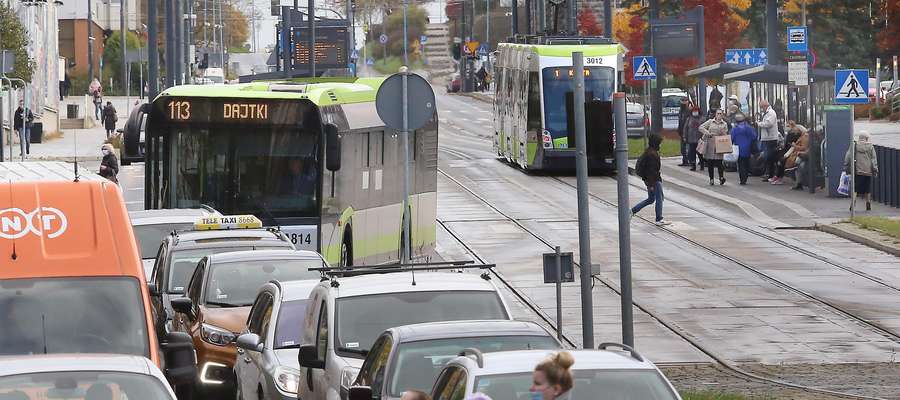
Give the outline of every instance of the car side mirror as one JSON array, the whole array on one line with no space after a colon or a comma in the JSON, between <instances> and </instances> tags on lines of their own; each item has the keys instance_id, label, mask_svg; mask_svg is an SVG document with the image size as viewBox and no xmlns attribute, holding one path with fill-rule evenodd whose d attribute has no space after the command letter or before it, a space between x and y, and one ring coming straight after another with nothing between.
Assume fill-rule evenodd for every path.
<instances>
[{"instance_id":1,"label":"car side mirror","mask_svg":"<svg viewBox=\"0 0 900 400\"><path fill-rule=\"evenodd\" d=\"M341 166L341 139L338 133L337 125L331 124L327 124L325 127L325 138L326 142L325 146L326 154L326 169L333 172L339 170Z\"/></svg>"},{"instance_id":2,"label":"car side mirror","mask_svg":"<svg viewBox=\"0 0 900 400\"><path fill-rule=\"evenodd\" d=\"M303 367L315 369L325 369L325 360L318 360L318 354L317 349L315 345L308 344L299 346L298 361L300 366Z\"/></svg>"},{"instance_id":3,"label":"car side mirror","mask_svg":"<svg viewBox=\"0 0 900 400\"><path fill-rule=\"evenodd\" d=\"M349 400L372 400L372 391L371 387L367 386L353 386L349 388L349 394L348 396Z\"/></svg>"},{"instance_id":4,"label":"car side mirror","mask_svg":"<svg viewBox=\"0 0 900 400\"><path fill-rule=\"evenodd\" d=\"M172 299L171 302L172 308L177 312L185 314L193 317L193 305L191 299L187 297L178 297Z\"/></svg>"},{"instance_id":5,"label":"car side mirror","mask_svg":"<svg viewBox=\"0 0 900 400\"><path fill-rule=\"evenodd\" d=\"M244 349L250 351L261 352L263 349L263 343L260 342L260 338L257 334L251 333L246 333L239 336L236 341L236 347Z\"/></svg>"},{"instance_id":6,"label":"car side mirror","mask_svg":"<svg viewBox=\"0 0 900 400\"><path fill-rule=\"evenodd\" d=\"M169 381L174 384L193 384L195 379L196 371L195 351L192 339L190 335L184 332L170 332L165 335L164 341L161 345L161 349L165 358L165 374Z\"/></svg>"}]
</instances>

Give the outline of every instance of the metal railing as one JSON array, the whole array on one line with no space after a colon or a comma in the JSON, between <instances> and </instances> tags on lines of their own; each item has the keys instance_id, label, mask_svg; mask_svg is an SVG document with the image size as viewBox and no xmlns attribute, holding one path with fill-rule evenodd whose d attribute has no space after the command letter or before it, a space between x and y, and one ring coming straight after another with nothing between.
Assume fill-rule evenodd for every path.
<instances>
[{"instance_id":1,"label":"metal railing","mask_svg":"<svg viewBox=\"0 0 900 400\"><path fill-rule=\"evenodd\" d=\"M875 145L875 149L878 166L878 174L872 179L872 199L889 206L900 208L900 149L893 148ZM895 96L896 100L900 96Z\"/></svg>"}]
</instances>

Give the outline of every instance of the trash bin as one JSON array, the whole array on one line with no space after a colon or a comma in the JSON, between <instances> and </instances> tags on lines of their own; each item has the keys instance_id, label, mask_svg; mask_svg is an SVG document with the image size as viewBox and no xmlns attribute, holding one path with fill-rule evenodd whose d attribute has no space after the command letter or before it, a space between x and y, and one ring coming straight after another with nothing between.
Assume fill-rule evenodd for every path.
<instances>
[{"instance_id":1,"label":"trash bin","mask_svg":"<svg viewBox=\"0 0 900 400\"><path fill-rule=\"evenodd\" d=\"M78 104L68 104L67 107L67 119L74 119L78 118Z\"/></svg>"},{"instance_id":2,"label":"trash bin","mask_svg":"<svg viewBox=\"0 0 900 400\"><path fill-rule=\"evenodd\" d=\"M34 122L30 130L30 143L42 143L43 124L42 122Z\"/></svg>"}]
</instances>

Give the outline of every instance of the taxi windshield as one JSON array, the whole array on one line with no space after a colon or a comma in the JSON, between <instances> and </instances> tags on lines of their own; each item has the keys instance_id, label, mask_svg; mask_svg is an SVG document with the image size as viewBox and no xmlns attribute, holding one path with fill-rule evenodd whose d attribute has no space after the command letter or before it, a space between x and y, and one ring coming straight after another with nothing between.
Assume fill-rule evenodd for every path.
<instances>
[{"instance_id":1,"label":"taxi windshield","mask_svg":"<svg viewBox=\"0 0 900 400\"><path fill-rule=\"evenodd\" d=\"M337 300L335 317L337 321L336 332L338 351L360 358L364 358L363 351L368 351L376 338L385 330L391 327L426 322L466 320L493 320L509 318L497 293L490 291L428 291L424 292L407 292L370 295L341 298Z\"/></svg>"},{"instance_id":2,"label":"taxi windshield","mask_svg":"<svg viewBox=\"0 0 900 400\"><path fill-rule=\"evenodd\" d=\"M220 263L214 263L210 269L206 292L206 305L229 307L248 306L252 304L261 286L272 280L285 281L312 279L318 280L321 274L316 271L309 271L310 268L319 268L323 266L323 261L314 259L302 260L293 259L289 260L260 260Z\"/></svg>"},{"instance_id":3,"label":"taxi windshield","mask_svg":"<svg viewBox=\"0 0 900 400\"><path fill-rule=\"evenodd\" d=\"M468 348L476 348L484 352L524 350L547 350L560 348L559 343L549 336L507 336L498 336L468 337L419 341L401 344L396 359L396 366L390 370L390 392L392 396L400 397L403 391L411 389L429 391L438 374L446 362L456 357L461 350Z\"/></svg>"},{"instance_id":4,"label":"taxi windshield","mask_svg":"<svg viewBox=\"0 0 900 400\"><path fill-rule=\"evenodd\" d=\"M220 247L196 249L184 250L177 250L173 252L171 259L167 289L167 293L179 294L183 293L198 263L204 256L228 252L252 250L273 249L282 249L285 247L264 247L242 246L235 246L231 247Z\"/></svg>"},{"instance_id":5,"label":"taxi windshield","mask_svg":"<svg viewBox=\"0 0 900 400\"><path fill-rule=\"evenodd\" d=\"M596 398L598 393L603 393L604 398L624 400L676 400L677 398L659 372L654 369L635 369L627 370L600 369L596 370L573 370L574 379L571 398L576 399L583 399ZM533 382L533 376L531 371L517 373L497 375L487 375L476 377L474 393L482 393L494 400L517 400L521 398L527 398Z\"/></svg>"},{"instance_id":6,"label":"taxi windshield","mask_svg":"<svg viewBox=\"0 0 900 400\"><path fill-rule=\"evenodd\" d=\"M147 326L138 279L131 277L80 277L76 278L53 278L0 280L0 355L58 353L111 353L128 354L150 357Z\"/></svg>"},{"instance_id":7,"label":"taxi windshield","mask_svg":"<svg viewBox=\"0 0 900 400\"><path fill-rule=\"evenodd\" d=\"M172 399L171 395L159 380L148 375L120 372L94 371L87 372L81 371L73 372L48 372L12 375L7 377L0 377L0 399L77 399L92 400L96 399L115 400L151 400Z\"/></svg>"}]
</instances>

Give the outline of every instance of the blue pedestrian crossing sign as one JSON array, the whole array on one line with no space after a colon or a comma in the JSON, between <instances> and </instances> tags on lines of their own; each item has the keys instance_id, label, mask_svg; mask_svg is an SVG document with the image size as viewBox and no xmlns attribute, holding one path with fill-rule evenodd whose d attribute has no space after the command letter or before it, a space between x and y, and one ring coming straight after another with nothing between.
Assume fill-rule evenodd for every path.
<instances>
[{"instance_id":1,"label":"blue pedestrian crossing sign","mask_svg":"<svg viewBox=\"0 0 900 400\"><path fill-rule=\"evenodd\" d=\"M763 48L749 48L747 49L727 49L725 55L725 63L729 63L736 64L756 66L760 65L764 65L768 63L768 58L767 49Z\"/></svg>"},{"instance_id":2,"label":"blue pedestrian crossing sign","mask_svg":"<svg viewBox=\"0 0 900 400\"><path fill-rule=\"evenodd\" d=\"M850 69L846 70L835 70L835 81L834 104L867 104L869 101L868 93L869 77L869 71L864 69Z\"/></svg>"},{"instance_id":3,"label":"blue pedestrian crossing sign","mask_svg":"<svg viewBox=\"0 0 900 400\"><path fill-rule=\"evenodd\" d=\"M480 56L486 56L490 53L486 44L482 44L478 47L477 51L477 55Z\"/></svg>"},{"instance_id":4,"label":"blue pedestrian crossing sign","mask_svg":"<svg viewBox=\"0 0 900 400\"><path fill-rule=\"evenodd\" d=\"M366 59L366 65L374 65L374 59L370 57Z\"/></svg>"},{"instance_id":5,"label":"blue pedestrian crossing sign","mask_svg":"<svg viewBox=\"0 0 900 400\"><path fill-rule=\"evenodd\" d=\"M427 35L421 35L420 38L420 43L425 44L427 41Z\"/></svg>"},{"instance_id":6,"label":"blue pedestrian crossing sign","mask_svg":"<svg viewBox=\"0 0 900 400\"><path fill-rule=\"evenodd\" d=\"M351 54L351 56L350 58L355 60L359 58L359 54L358 49L354 49Z\"/></svg>"},{"instance_id":7,"label":"blue pedestrian crossing sign","mask_svg":"<svg viewBox=\"0 0 900 400\"><path fill-rule=\"evenodd\" d=\"M632 63L634 80L653 80L657 78L656 69L657 66L655 57L651 56L635 56Z\"/></svg>"}]
</instances>

